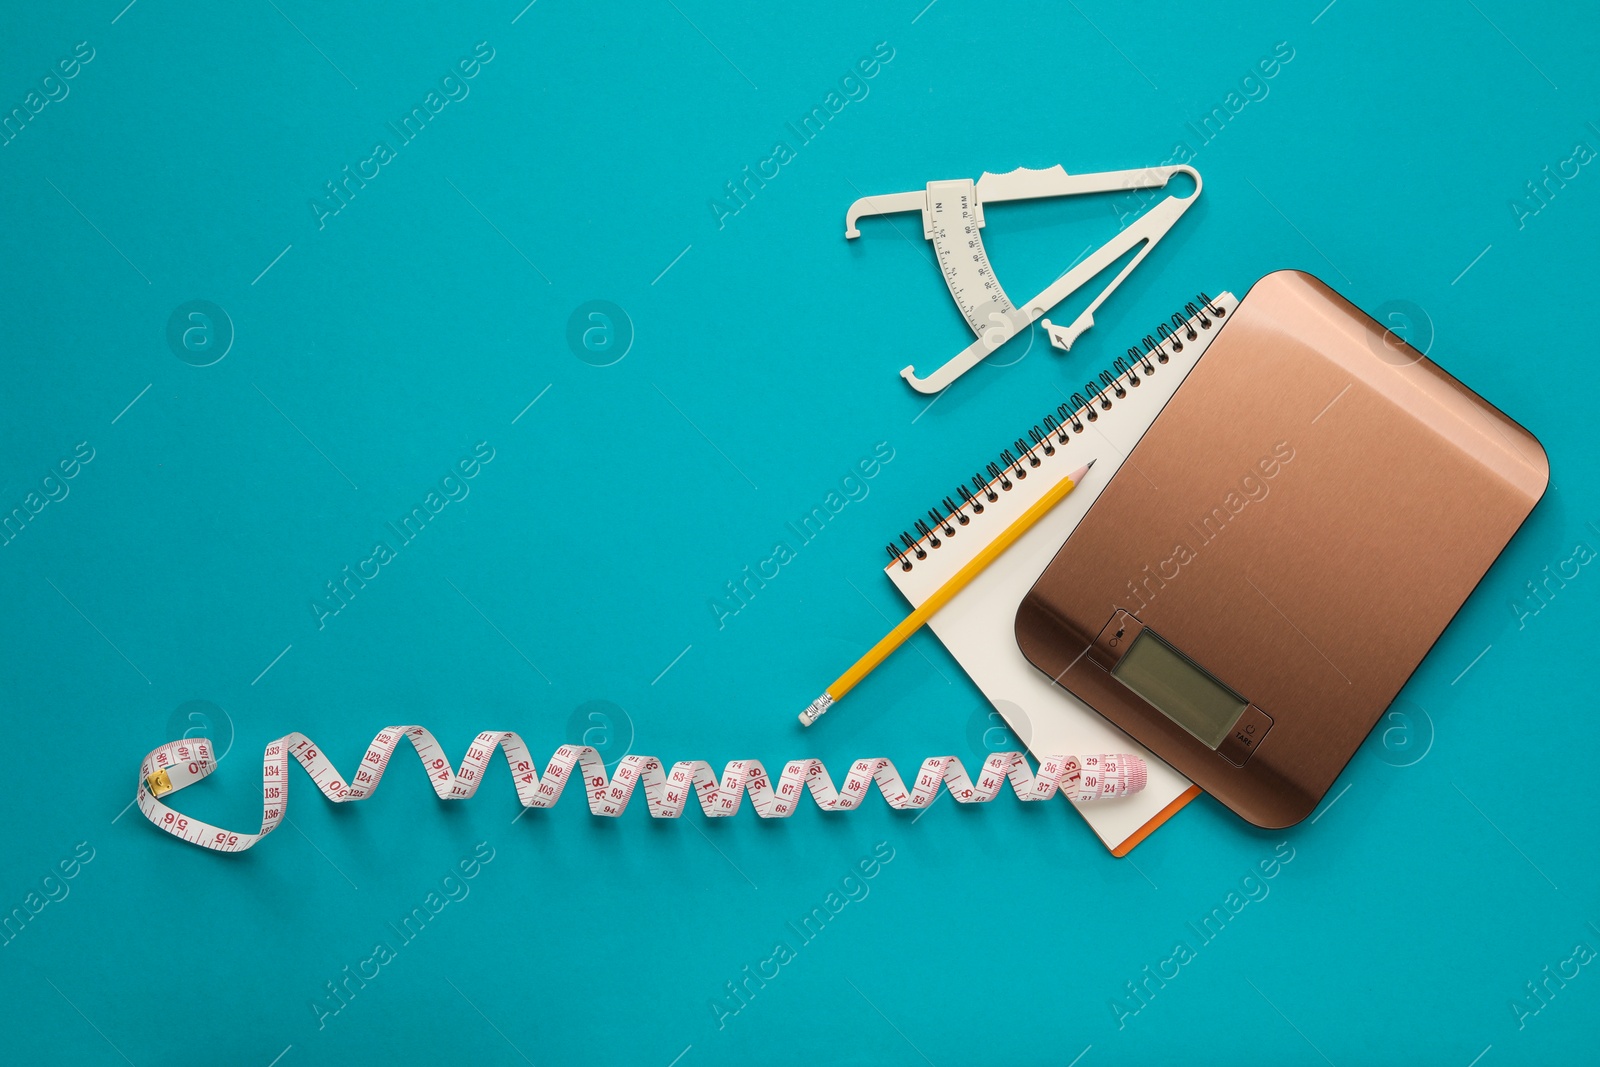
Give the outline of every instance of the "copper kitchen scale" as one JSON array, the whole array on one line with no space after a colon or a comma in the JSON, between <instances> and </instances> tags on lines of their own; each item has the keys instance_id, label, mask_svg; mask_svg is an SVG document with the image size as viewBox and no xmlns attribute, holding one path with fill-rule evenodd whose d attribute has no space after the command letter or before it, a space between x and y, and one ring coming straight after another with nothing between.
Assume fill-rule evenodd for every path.
<instances>
[{"instance_id":1,"label":"copper kitchen scale","mask_svg":"<svg viewBox=\"0 0 1600 1067\"><path fill-rule=\"evenodd\" d=\"M1290 826L1309 815L1543 493L1550 475L1546 453L1531 434L1317 279L1286 270L1261 279L1243 300L1028 594L1016 615L1016 636L1026 659L1242 817L1263 828Z\"/></svg>"}]
</instances>

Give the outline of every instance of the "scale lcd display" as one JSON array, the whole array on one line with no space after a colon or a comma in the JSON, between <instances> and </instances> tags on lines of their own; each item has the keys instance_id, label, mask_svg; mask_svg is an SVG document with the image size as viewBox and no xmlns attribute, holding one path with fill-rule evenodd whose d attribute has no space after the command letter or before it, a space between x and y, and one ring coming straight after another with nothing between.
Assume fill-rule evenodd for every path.
<instances>
[{"instance_id":1,"label":"scale lcd display","mask_svg":"<svg viewBox=\"0 0 1600 1067\"><path fill-rule=\"evenodd\" d=\"M1225 738L1249 704L1147 629L1141 631L1111 672L1115 678L1214 751Z\"/></svg>"}]
</instances>

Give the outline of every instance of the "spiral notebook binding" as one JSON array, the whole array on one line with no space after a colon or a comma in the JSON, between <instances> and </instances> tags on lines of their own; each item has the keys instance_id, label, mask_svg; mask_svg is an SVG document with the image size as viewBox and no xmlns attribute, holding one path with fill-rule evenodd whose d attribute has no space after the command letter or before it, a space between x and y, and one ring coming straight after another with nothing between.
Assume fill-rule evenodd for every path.
<instances>
[{"instance_id":1,"label":"spiral notebook binding","mask_svg":"<svg viewBox=\"0 0 1600 1067\"><path fill-rule=\"evenodd\" d=\"M1139 340L1141 346L1128 347L1125 355L1114 360L1112 371L1104 371L1039 421L972 477L969 485L958 486L954 499L948 495L927 512L927 518L914 520L913 530L902 531L899 544L887 544L888 556L906 572L985 512L985 504L995 502L1042 463L1038 455L1052 456L1106 412L1170 360L1170 355L1182 352L1185 343L1199 339L1201 330L1210 330L1227 312L1203 291Z\"/></svg>"},{"instance_id":2,"label":"spiral notebook binding","mask_svg":"<svg viewBox=\"0 0 1600 1067\"><path fill-rule=\"evenodd\" d=\"M1113 364L1114 370L1120 375L1126 375L1130 386L1137 387L1141 384L1142 379L1138 375L1139 354L1136 348L1129 348L1127 357L1118 357Z\"/></svg>"}]
</instances>

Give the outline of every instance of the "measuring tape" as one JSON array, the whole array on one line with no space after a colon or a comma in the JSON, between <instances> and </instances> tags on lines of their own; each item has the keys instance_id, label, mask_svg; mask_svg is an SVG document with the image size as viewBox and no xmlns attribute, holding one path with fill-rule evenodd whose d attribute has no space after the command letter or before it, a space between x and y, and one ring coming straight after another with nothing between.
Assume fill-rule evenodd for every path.
<instances>
[{"instance_id":1,"label":"measuring tape","mask_svg":"<svg viewBox=\"0 0 1600 1067\"><path fill-rule=\"evenodd\" d=\"M775 784L759 760L729 761L720 782L706 761L678 761L669 771L653 756L625 755L609 779L601 753L588 746L562 745L539 775L526 745L516 733L487 731L478 735L455 773L430 731L418 726L392 726L377 733L352 780L340 775L324 754L303 734L293 732L269 744L264 751L262 825L258 833L235 833L178 813L160 799L211 775L217 765L207 740L178 740L151 751L142 762L136 799L140 809L154 825L192 844L227 853L248 850L277 827L286 814L289 757L294 757L326 797L337 803L361 800L374 793L400 740L409 739L441 800L467 799L475 793L496 748L504 750L523 808L549 808L557 802L577 766L592 815L620 817L641 781L652 818L679 818L692 788L706 817L735 816L747 791L760 818L787 818L806 789L823 812L858 808L873 781L892 809L926 809L945 785L959 803L988 803L1007 780L1020 801L1047 801L1059 791L1074 803L1127 796L1144 788L1148 771L1143 758L1128 754L1044 757L1035 774L1020 751L990 754L975 784L954 755L925 759L910 790L890 761L882 758L856 760L839 790L819 759L790 760Z\"/></svg>"}]
</instances>

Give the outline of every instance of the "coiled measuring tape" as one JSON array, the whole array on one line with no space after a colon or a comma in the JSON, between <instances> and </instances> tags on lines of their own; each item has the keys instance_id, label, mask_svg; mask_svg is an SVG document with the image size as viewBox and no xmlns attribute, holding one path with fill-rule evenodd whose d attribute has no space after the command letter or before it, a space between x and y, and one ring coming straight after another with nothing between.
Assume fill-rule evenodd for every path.
<instances>
[{"instance_id":1,"label":"coiled measuring tape","mask_svg":"<svg viewBox=\"0 0 1600 1067\"><path fill-rule=\"evenodd\" d=\"M519 799L525 808L553 807L578 768L592 815L616 818L624 812L636 786L642 782L651 817L679 818L692 787L706 817L735 816L747 791L760 818L787 818L806 789L822 811L840 811L858 808L873 781L892 809L926 809L945 785L959 803L984 803L994 798L1006 780L1022 802L1046 801L1059 791L1074 803L1125 796L1143 789L1148 772L1144 760L1135 755L1045 756L1035 773L1019 751L990 754L974 783L956 756L926 758L909 790L889 759L857 759L838 789L819 759L790 760L775 783L758 760L729 761L720 780L705 761L681 761L667 770L657 758L640 755L625 755L609 777L601 754L588 746L561 745L539 775L527 747L515 732L480 732L455 773L430 731L418 726L392 726L377 733L353 778L345 778L305 734L291 733L269 744L264 751L262 825L258 833L234 833L175 811L160 799L208 776L217 766L208 740L179 740L151 751L142 762L136 799L140 809L154 825L188 842L217 851L237 852L249 849L277 827L285 816L288 792L288 759L296 759L327 798L339 804L367 798L375 791L400 740L410 740L440 800L458 800L473 797L496 748L502 749L512 770Z\"/></svg>"}]
</instances>

